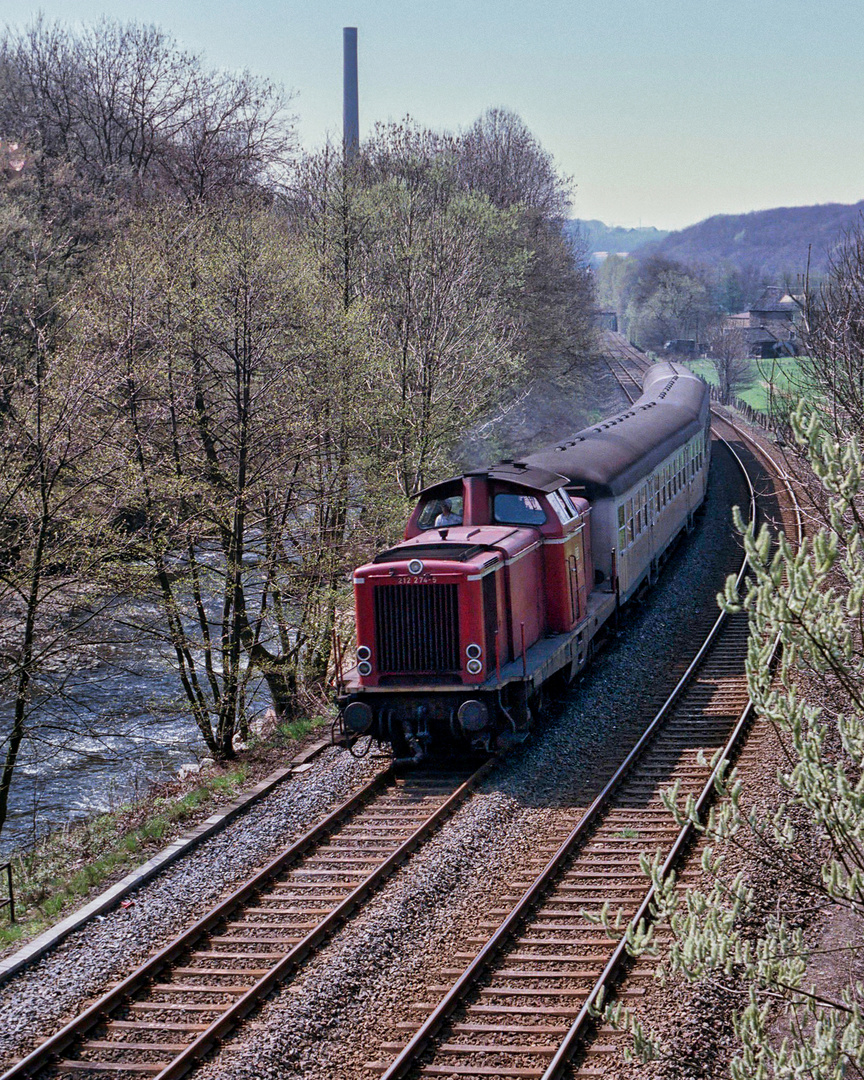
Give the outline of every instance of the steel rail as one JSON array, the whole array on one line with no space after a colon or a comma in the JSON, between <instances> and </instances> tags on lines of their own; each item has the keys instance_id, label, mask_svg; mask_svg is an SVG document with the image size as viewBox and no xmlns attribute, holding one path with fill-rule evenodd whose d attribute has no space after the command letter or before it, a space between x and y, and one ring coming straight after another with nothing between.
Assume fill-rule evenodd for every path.
<instances>
[{"instance_id":1,"label":"steel rail","mask_svg":"<svg viewBox=\"0 0 864 1080\"><path fill-rule=\"evenodd\" d=\"M34 1075L49 1065L55 1057L104 1021L107 1015L123 1005L181 954L295 862L308 850L315 847L375 796L395 783L397 773L391 766L345 801L214 908L0 1077L0 1080L16 1080ZM158 1074L157 1080L180 1076L246 1015L277 982L282 981L323 940L388 876L393 872L446 817L450 815L495 765L497 759L490 758L466 780L382 863L274 966ZM173 1003L166 1002L166 1011ZM118 1041L118 1051L124 1045Z\"/></svg>"},{"instance_id":2,"label":"steel rail","mask_svg":"<svg viewBox=\"0 0 864 1080\"><path fill-rule=\"evenodd\" d=\"M394 1080L407 1074L456 1008L465 1000L527 915L558 877L560 868L631 768L645 746L709 649L725 619L722 611L699 653L637 745L535 881L526 892L383 1075L382 1080ZM555 1080L576 1051L594 1005L616 974L626 954L626 937L621 938L544 1073L543 1080ZM713 795L718 777L734 754L749 727L753 704L748 700L695 803L695 819L699 820ZM695 825L689 820L681 829L661 868L661 879L666 877L692 839ZM803 531L800 508L788 481L771 456L757 443L724 418L717 417L755 446L757 452L769 461L778 479L786 484L794 506L799 539ZM745 477L749 488L751 521L755 522L756 502L754 486L741 458L727 440L723 440ZM630 924L634 928L650 915L655 891L652 883ZM740 589L748 567L746 557L738 573L736 588ZM780 637L773 642L772 653L776 655Z\"/></svg>"},{"instance_id":3,"label":"steel rail","mask_svg":"<svg viewBox=\"0 0 864 1080\"><path fill-rule=\"evenodd\" d=\"M659 872L661 881L667 877L692 839L704 810L714 794L717 781L732 759L749 728L753 710L752 701L748 700L694 806L693 817L683 825ZM592 1016L592 1010L601 994L606 992L626 957L626 931L615 948L602 973L593 986L571 1027L542 1076L542 1080L557 1080L565 1066L575 1054L584 1031ZM651 918L651 906L657 894L653 882L627 928L634 930ZM800 543L802 523L798 501L786 479L779 470L775 474L777 479L786 484L796 511L796 521ZM751 513L756 500L753 484L741 459L725 438L724 441L747 478L751 493ZM779 633L772 645L770 664L775 660L780 646ZM747 566L746 558L736 581L736 588L740 589ZM737 433L742 434L735 425L729 424ZM717 417L727 424L725 418Z\"/></svg>"},{"instance_id":4,"label":"steel rail","mask_svg":"<svg viewBox=\"0 0 864 1080\"><path fill-rule=\"evenodd\" d=\"M613 796L659 731L672 708L677 702L714 643L727 618L726 612L721 611L696 655L646 730L599 794L535 880L445 995L383 1074L380 1080L396 1080L407 1075L450 1016L468 996L492 964L506 941L513 936L524 919L554 883L577 845L595 825ZM729 449L742 470L748 484L750 520L755 520L756 510L755 490L741 459L727 443ZM587 1014L602 985L598 981L579 1015ZM604 969L604 974L617 968L623 943ZM748 570L746 556L738 572L735 586L739 588ZM575 1034L564 1036L568 1049L578 1037L584 1018ZM650 905L651 892L639 911ZM715 768L707 789L711 790L716 773ZM543 1080L550 1080L553 1074L547 1071ZM703 790L699 805L708 797ZM743 729L740 719L735 730Z\"/></svg>"}]
</instances>

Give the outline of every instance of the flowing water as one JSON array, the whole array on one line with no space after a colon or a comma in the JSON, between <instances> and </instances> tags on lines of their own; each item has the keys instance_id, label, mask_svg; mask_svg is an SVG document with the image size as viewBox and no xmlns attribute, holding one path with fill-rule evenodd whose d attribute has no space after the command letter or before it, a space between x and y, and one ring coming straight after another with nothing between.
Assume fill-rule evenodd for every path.
<instances>
[{"instance_id":1,"label":"flowing water","mask_svg":"<svg viewBox=\"0 0 864 1080\"><path fill-rule=\"evenodd\" d=\"M155 780L167 777L181 765L199 760L209 754L185 703L172 653L138 632L139 627L152 627L158 619L158 608L147 600L116 599L95 629L99 642L89 647L84 662L62 665L46 676L54 693L34 699L27 732L10 792L9 814L0 836L0 859L14 849L30 846L39 835L72 821L116 807L143 791ZM11 721L11 706L0 702L0 760L3 756Z\"/></svg>"}]
</instances>

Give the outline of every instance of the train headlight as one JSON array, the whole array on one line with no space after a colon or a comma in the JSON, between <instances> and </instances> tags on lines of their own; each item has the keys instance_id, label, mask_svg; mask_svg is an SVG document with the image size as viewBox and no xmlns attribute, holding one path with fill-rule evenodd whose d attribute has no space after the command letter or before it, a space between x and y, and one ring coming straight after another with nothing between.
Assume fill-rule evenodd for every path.
<instances>
[{"instance_id":1,"label":"train headlight","mask_svg":"<svg viewBox=\"0 0 864 1080\"><path fill-rule=\"evenodd\" d=\"M359 661L367 661L371 660L371 649L364 645L359 645L356 650L356 656Z\"/></svg>"},{"instance_id":2,"label":"train headlight","mask_svg":"<svg viewBox=\"0 0 864 1080\"><path fill-rule=\"evenodd\" d=\"M473 675L479 674L482 670L483 665L480 660L475 658L468 661L466 667L468 672Z\"/></svg>"},{"instance_id":3,"label":"train headlight","mask_svg":"<svg viewBox=\"0 0 864 1080\"><path fill-rule=\"evenodd\" d=\"M479 659L482 654L482 650L479 644L473 643L467 645L465 650L466 656L470 659Z\"/></svg>"},{"instance_id":4,"label":"train headlight","mask_svg":"<svg viewBox=\"0 0 864 1080\"><path fill-rule=\"evenodd\" d=\"M368 661L365 660L358 663L358 671L361 676L367 676L371 675L372 671L372 664Z\"/></svg>"},{"instance_id":5,"label":"train headlight","mask_svg":"<svg viewBox=\"0 0 864 1080\"><path fill-rule=\"evenodd\" d=\"M424 566L421 560L417 559L413 559L408 562L408 571L413 575L419 575L423 573Z\"/></svg>"}]
</instances>

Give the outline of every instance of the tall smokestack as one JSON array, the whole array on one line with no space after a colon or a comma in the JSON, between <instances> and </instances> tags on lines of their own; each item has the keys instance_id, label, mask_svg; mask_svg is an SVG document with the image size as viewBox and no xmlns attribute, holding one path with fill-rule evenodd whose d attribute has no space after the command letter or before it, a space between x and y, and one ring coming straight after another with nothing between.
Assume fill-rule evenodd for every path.
<instances>
[{"instance_id":1,"label":"tall smokestack","mask_svg":"<svg viewBox=\"0 0 864 1080\"><path fill-rule=\"evenodd\" d=\"M358 69L357 60L357 27L345 27L343 31L343 129L344 153L346 162L352 162L356 156L359 145Z\"/></svg>"}]
</instances>

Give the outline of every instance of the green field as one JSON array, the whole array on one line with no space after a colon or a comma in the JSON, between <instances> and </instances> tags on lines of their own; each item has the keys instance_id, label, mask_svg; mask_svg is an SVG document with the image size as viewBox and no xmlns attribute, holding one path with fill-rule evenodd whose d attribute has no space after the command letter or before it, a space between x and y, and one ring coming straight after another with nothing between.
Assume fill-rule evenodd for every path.
<instances>
[{"instance_id":1,"label":"green field","mask_svg":"<svg viewBox=\"0 0 864 1080\"><path fill-rule=\"evenodd\" d=\"M753 360L753 380L748 388L739 390L736 396L758 411L769 412L769 401L787 397L796 401L802 396L807 396L807 381L802 366L802 359L797 357L786 357L775 360ZM689 361L688 365L693 371L706 379L710 384L718 385L718 379L714 365L709 359Z\"/></svg>"}]
</instances>

